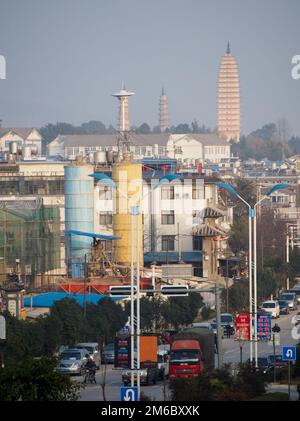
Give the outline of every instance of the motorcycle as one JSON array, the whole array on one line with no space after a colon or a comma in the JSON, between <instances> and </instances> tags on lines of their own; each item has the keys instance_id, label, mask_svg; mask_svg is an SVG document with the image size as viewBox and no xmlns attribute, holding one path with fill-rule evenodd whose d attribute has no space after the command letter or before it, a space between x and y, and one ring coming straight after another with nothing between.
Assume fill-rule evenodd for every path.
<instances>
[{"instance_id":1,"label":"motorcycle","mask_svg":"<svg viewBox=\"0 0 300 421\"><path fill-rule=\"evenodd\" d=\"M83 383L87 384L88 383L94 383L96 384L95 370L90 368L86 368L85 370L85 374L84 381Z\"/></svg>"}]
</instances>

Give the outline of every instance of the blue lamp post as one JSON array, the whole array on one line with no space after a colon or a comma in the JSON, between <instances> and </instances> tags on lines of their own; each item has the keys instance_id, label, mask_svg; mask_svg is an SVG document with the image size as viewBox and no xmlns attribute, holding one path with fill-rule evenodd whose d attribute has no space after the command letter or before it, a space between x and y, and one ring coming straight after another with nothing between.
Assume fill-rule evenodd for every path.
<instances>
[{"instance_id":1,"label":"blue lamp post","mask_svg":"<svg viewBox=\"0 0 300 421\"><path fill-rule=\"evenodd\" d=\"M215 185L226 190L233 195L242 201L248 208L249 234L249 258L248 267L249 289L249 302L250 324L251 331L250 338L250 361L253 361L253 318L254 320L254 332L255 354L255 366L258 367L258 351L257 328L257 243L256 228L257 220L256 211L257 207L264 199L268 197L277 190L289 187L289 185L284 183L277 184L270 188L267 192L253 207L244 199L240 195L230 184L223 182L216 182ZM252 245L252 224L253 226L253 248ZM252 247L254 258L252 262ZM252 267L254 272L254 278L252 274Z\"/></svg>"},{"instance_id":2,"label":"blue lamp post","mask_svg":"<svg viewBox=\"0 0 300 421\"><path fill-rule=\"evenodd\" d=\"M276 191L285 188L289 187L289 184L284 183L280 183L275 185L267 191L265 195L254 205L253 210L254 215L253 216L253 242L254 248L253 252L254 256L254 333L255 355L255 367L258 367L258 349L257 326L257 208L261 202L265 199L270 196Z\"/></svg>"}]
</instances>

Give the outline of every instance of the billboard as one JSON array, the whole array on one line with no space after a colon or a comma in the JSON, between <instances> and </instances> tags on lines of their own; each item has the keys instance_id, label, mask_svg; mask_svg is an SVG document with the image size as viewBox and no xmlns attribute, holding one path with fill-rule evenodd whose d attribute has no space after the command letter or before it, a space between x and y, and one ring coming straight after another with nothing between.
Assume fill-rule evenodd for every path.
<instances>
[{"instance_id":1,"label":"billboard","mask_svg":"<svg viewBox=\"0 0 300 421\"><path fill-rule=\"evenodd\" d=\"M257 317L257 335L259 340L271 340L271 335L272 331L271 326L272 322L271 321L271 314L266 315L262 315L258 314Z\"/></svg>"},{"instance_id":2,"label":"billboard","mask_svg":"<svg viewBox=\"0 0 300 421\"><path fill-rule=\"evenodd\" d=\"M129 335L120 335L115 338L115 367L124 368L130 368L131 366L131 336Z\"/></svg>"},{"instance_id":3,"label":"billboard","mask_svg":"<svg viewBox=\"0 0 300 421\"><path fill-rule=\"evenodd\" d=\"M236 340L249 341L250 339L250 315L245 313L243 314L238 314L236 317L236 329L235 338Z\"/></svg>"}]
</instances>

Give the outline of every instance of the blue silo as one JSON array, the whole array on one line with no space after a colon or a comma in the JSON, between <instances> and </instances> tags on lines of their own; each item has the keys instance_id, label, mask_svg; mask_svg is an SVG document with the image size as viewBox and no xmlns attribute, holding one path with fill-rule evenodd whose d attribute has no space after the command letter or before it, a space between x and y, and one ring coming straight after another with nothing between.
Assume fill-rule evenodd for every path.
<instances>
[{"instance_id":1,"label":"blue silo","mask_svg":"<svg viewBox=\"0 0 300 421\"><path fill-rule=\"evenodd\" d=\"M71 230L89 232L94 232L94 180L90 175L94 171L93 166L81 163L65 166L64 170L65 186L65 231ZM89 237L74 235L65 235L66 259L68 271L73 277L84 277L84 258L85 254L90 254L91 250L91 238Z\"/></svg>"}]
</instances>

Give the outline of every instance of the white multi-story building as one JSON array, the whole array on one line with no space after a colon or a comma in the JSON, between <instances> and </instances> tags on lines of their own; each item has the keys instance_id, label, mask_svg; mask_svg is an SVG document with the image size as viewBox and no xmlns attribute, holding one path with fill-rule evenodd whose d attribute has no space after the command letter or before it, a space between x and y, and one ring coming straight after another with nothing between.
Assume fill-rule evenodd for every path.
<instances>
[{"instance_id":1,"label":"white multi-story building","mask_svg":"<svg viewBox=\"0 0 300 421\"><path fill-rule=\"evenodd\" d=\"M162 133L158 134L131 134L131 150L134 159L166 157L175 158L182 164L193 162L203 162L219 163L223 160L230 160L230 144L220 138L215 134L175 134ZM76 156L81 155L85 157L91 155L91 159L94 159L93 154L97 152L117 152L117 143L115 135L60 135L47 145L48 156L55 156L59 155L68 160L75 160ZM95 160L97 161L96 155Z\"/></svg>"},{"instance_id":2,"label":"white multi-story building","mask_svg":"<svg viewBox=\"0 0 300 421\"><path fill-rule=\"evenodd\" d=\"M193 265L195 276L207 277L218 272L218 258L227 247L227 233L232 222L232 210L220 205L216 186L212 183L205 182L203 178L191 174L175 181L159 184L159 179L148 178L143 180L143 191L142 198L144 262L146 266L154 262L158 264L185 262ZM94 219L95 232L109 235L113 234L114 190L106 181L97 181L94 192L94 204L95 208Z\"/></svg>"}]
</instances>

